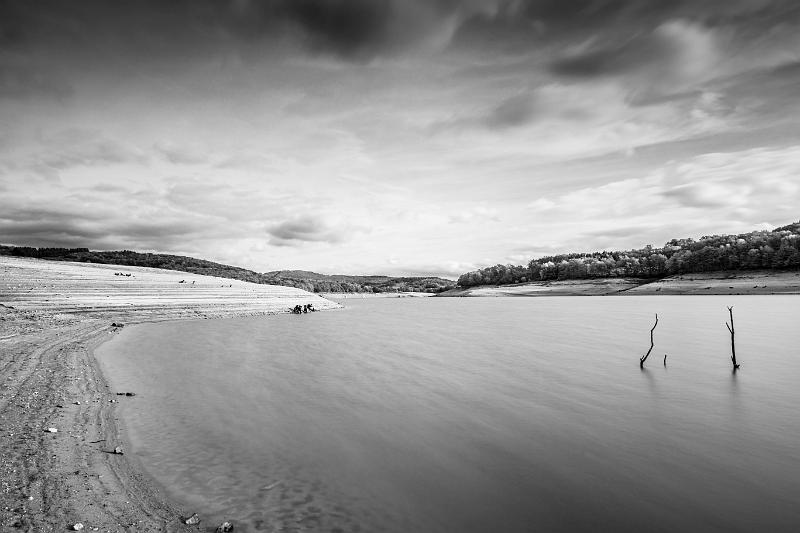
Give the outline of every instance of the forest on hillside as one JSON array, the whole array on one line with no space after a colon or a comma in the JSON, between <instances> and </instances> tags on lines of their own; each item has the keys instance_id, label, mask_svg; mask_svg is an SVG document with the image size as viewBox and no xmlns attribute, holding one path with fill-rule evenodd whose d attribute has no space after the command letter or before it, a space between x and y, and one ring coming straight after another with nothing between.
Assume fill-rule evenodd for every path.
<instances>
[{"instance_id":1,"label":"forest on hillside","mask_svg":"<svg viewBox=\"0 0 800 533\"><path fill-rule=\"evenodd\" d=\"M276 271L263 274L266 283L292 286L313 292L330 293L352 292L361 293L378 293L413 292L438 293L452 288L456 285L453 281L436 277L400 277L378 276L327 275L306 271Z\"/></svg>"},{"instance_id":2,"label":"forest on hillside","mask_svg":"<svg viewBox=\"0 0 800 533\"><path fill-rule=\"evenodd\" d=\"M697 240L689 238L671 240L659 249L651 246L625 251L604 251L588 253L572 253L549 256L531 260L527 265L496 265L461 275L456 284L461 287L510 284L539 281L627 277L640 278L657 278L679 274L731 270L777 269L800 269L800 221L769 231L757 231L735 235L722 235L704 236Z\"/></svg>"},{"instance_id":3,"label":"forest on hillside","mask_svg":"<svg viewBox=\"0 0 800 533\"><path fill-rule=\"evenodd\" d=\"M277 271L265 273L259 273L242 268L184 256L152 253L142 253L128 250L118 251L92 251L87 248L41 248L0 245L0 255L36 258L49 260L121 265L158 268L245 281L254 283L290 286L318 293L336 293L347 292L370 293L421 292L436 293L453 288L454 281L433 277L403 277L327 275L304 271Z\"/></svg>"}]
</instances>

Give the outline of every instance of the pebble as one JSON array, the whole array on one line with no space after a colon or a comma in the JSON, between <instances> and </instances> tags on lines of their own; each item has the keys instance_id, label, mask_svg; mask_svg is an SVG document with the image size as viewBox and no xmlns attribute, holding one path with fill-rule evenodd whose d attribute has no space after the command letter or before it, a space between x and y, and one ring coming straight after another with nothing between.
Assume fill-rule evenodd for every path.
<instances>
[{"instance_id":1,"label":"pebble","mask_svg":"<svg viewBox=\"0 0 800 533\"><path fill-rule=\"evenodd\" d=\"M58 431L58 429L56 428L50 427L45 430L48 432L53 433L57 433Z\"/></svg>"},{"instance_id":2,"label":"pebble","mask_svg":"<svg viewBox=\"0 0 800 533\"><path fill-rule=\"evenodd\" d=\"M184 520L184 523L188 525L195 525L199 524L200 520L200 519L197 513L194 513L188 518Z\"/></svg>"},{"instance_id":3,"label":"pebble","mask_svg":"<svg viewBox=\"0 0 800 533\"><path fill-rule=\"evenodd\" d=\"M215 533L227 533L233 531L234 527L232 523L227 521L226 521L216 528Z\"/></svg>"},{"instance_id":4,"label":"pebble","mask_svg":"<svg viewBox=\"0 0 800 533\"><path fill-rule=\"evenodd\" d=\"M81 523L77 523L73 525L72 529L75 531L81 531L84 527L85 526Z\"/></svg>"},{"instance_id":5,"label":"pebble","mask_svg":"<svg viewBox=\"0 0 800 533\"><path fill-rule=\"evenodd\" d=\"M124 453L121 447L117 446L119 447L115 447L114 452L115 454L119 454L121 455Z\"/></svg>"}]
</instances>

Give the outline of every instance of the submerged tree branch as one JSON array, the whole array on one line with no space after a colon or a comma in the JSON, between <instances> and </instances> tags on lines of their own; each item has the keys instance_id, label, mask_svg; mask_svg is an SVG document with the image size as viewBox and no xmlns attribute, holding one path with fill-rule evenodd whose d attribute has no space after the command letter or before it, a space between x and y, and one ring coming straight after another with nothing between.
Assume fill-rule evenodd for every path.
<instances>
[{"instance_id":1,"label":"submerged tree branch","mask_svg":"<svg viewBox=\"0 0 800 533\"><path fill-rule=\"evenodd\" d=\"M736 371L741 366L736 362L735 347L735 333L733 315L732 310L734 306L729 306L728 308L730 316L730 325L726 321L726 326L731 335L731 348L732 354L731 358L733 366L733 370Z\"/></svg>"},{"instance_id":2,"label":"submerged tree branch","mask_svg":"<svg viewBox=\"0 0 800 533\"><path fill-rule=\"evenodd\" d=\"M652 351L654 346L653 333L658 323L658 316L656 313L655 318L655 322L653 326L650 331L650 336L651 344L649 349L645 355L640 358L640 368L643 368L644 363Z\"/></svg>"}]
</instances>

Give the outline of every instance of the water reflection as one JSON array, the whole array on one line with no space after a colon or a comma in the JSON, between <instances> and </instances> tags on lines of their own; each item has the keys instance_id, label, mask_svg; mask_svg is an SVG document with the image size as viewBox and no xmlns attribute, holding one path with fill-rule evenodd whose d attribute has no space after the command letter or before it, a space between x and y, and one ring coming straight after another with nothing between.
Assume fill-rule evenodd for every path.
<instances>
[{"instance_id":1,"label":"water reflection","mask_svg":"<svg viewBox=\"0 0 800 533\"><path fill-rule=\"evenodd\" d=\"M124 414L136 454L171 493L192 507L205 509L211 521L227 517L237 520L237 530L438 532L531 531L792 531L800 521L800 507L786 495L800 494L800 425L795 409L800 402L800 359L786 356L786 347L800 345L800 331L793 325L800 313L800 298L744 298L736 301L741 353L762 353L739 375L730 372L725 335L714 335L708 317L732 302L714 297L354 300L347 311L226 321L182 322L127 329L100 353L116 389L137 391L136 402L127 402ZM668 366L652 357L637 376L635 368L641 330L650 327L655 310L663 320L654 353L669 353ZM589 322L598 326L585 332L575 325Z\"/></svg>"}]
</instances>

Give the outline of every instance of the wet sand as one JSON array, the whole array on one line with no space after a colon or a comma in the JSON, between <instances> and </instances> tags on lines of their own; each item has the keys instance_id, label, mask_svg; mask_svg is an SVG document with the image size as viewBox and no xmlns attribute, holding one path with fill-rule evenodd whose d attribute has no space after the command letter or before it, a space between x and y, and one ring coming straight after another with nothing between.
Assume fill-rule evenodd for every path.
<instances>
[{"instance_id":1,"label":"wet sand","mask_svg":"<svg viewBox=\"0 0 800 533\"><path fill-rule=\"evenodd\" d=\"M143 472L131 455L125 455L125 432L115 415L115 407L119 402L136 401L136 397L119 395L107 386L92 350L120 330L114 325L153 321L271 314L288 311L293 305L311 303L319 310L339 307L335 303L298 289L263 285L157 269L45 261L0 256L0 531L66 531L81 523L84 531L197 531L196 527L183 525L181 517L202 510L180 509L167 500ZM217 525L202 523L203 529ZM113 453L118 446L123 453Z\"/></svg>"}]
</instances>

